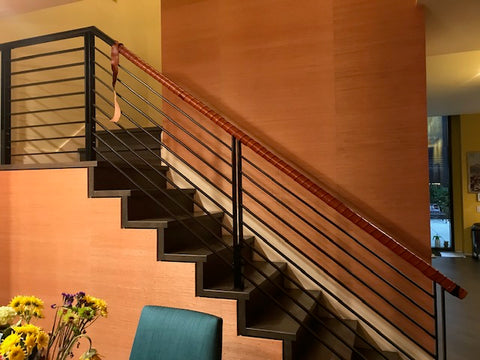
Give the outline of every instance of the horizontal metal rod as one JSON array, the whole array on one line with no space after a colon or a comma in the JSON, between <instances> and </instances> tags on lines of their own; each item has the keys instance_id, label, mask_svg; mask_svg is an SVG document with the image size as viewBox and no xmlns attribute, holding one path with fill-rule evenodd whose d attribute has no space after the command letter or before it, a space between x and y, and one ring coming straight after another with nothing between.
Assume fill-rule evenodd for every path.
<instances>
[{"instance_id":1,"label":"horizontal metal rod","mask_svg":"<svg viewBox=\"0 0 480 360\"><path fill-rule=\"evenodd\" d=\"M322 213L316 208L289 189L268 173L246 157L242 155L242 159L245 161L255 169L277 185L316 214L347 236L366 251L400 275L403 278L430 297L434 298L433 295L411 279L410 277L406 275L398 269L365 245L360 241Z\"/></svg>"},{"instance_id":2,"label":"horizontal metal rod","mask_svg":"<svg viewBox=\"0 0 480 360\"><path fill-rule=\"evenodd\" d=\"M111 134L113 136L125 146L127 145L122 141L114 134L106 128L100 123L99 124L100 126L104 128L104 130ZM111 147L111 151L114 151L119 157L119 154L112 148ZM144 159L142 158L144 162L148 164L148 162ZM137 157L141 158L140 154L139 156L138 154ZM102 140L100 140L100 141L106 143ZM305 309L303 309L307 311L309 310ZM146 176L143 177L147 178ZM159 189L161 188L158 189L161 191L163 191ZM295 299L291 299L294 300L295 302ZM117 124L117 125L121 126L118 124ZM154 185L153 182L152 185ZM126 130L125 128L124 130Z\"/></svg>"},{"instance_id":3,"label":"horizontal metal rod","mask_svg":"<svg viewBox=\"0 0 480 360\"><path fill-rule=\"evenodd\" d=\"M194 135L188 130L159 108L143 96L141 95L118 77L117 82L119 83L144 103L155 110L159 114L186 134L195 141L201 145L209 152L220 160L228 166L231 166L230 162L225 159L216 151L215 151L204 142L198 138ZM102 80L96 76L96 78L99 82L113 92L113 88ZM102 70L110 74L103 66L99 65Z\"/></svg>"},{"instance_id":4,"label":"horizontal metal rod","mask_svg":"<svg viewBox=\"0 0 480 360\"><path fill-rule=\"evenodd\" d=\"M154 141L173 155L181 162L194 172L228 199L231 199L231 195L228 194L216 184L212 182L209 178L204 175L198 170L189 164L184 158L179 155L164 142L159 139L152 137ZM107 112L97 105L96 104L96 109L108 118L112 117ZM125 116L126 119L136 126L136 127L145 131L139 124L129 117ZM157 154L154 155L159 159L165 161ZM196 189L200 191L199 187ZM94 119L97 121L99 119Z\"/></svg>"},{"instance_id":5,"label":"horizontal metal rod","mask_svg":"<svg viewBox=\"0 0 480 360\"><path fill-rule=\"evenodd\" d=\"M339 242L314 225L303 217L290 206L285 203L243 171L243 176L251 183L296 217L337 248L344 254L352 260L361 266L371 274L394 290L398 294L409 301L412 304L433 319L433 314L432 314L421 306L413 299L387 280L383 278L380 274L372 269L361 261L349 251L342 247ZM286 220L288 217L284 216L280 216L271 208L266 206L264 202L259 200L250 192L243 190L247 195L258 204L263 207L266 211L276 217L279 221L283 223L308 243L319 251L324 252L322 248L312 240ZM356 279L388 303L391 303L387 299L374 288L369 285L361 279ZM346 270L348 269L339 261L337 264ZM391 304L394 308L403 313L392 304ZM357 278L356 274L350 274Z\"/></svg>"},{"instance_id":6,"label":"horizontal metal rod","mask_svg":"<svg viewBox=\"0 0 480 360\"><path fill-rule=\"evenodd\" d=\"M388 360L388 358L383 354L375 347L360 333L353 327L351 327L345 319L341 318L335 310L331 309L328 305L324 304L316 298L299 282L298 278L294 277L288 269L285 271L281 269L281 267L267 257L263 251L257 249L255 246L245 242L244 245L248 247L254 254L254 256L257 256L262 259L277 270L285 279L286 281L290 282L305 294L310 297L313 301L331 316L337 320L343 325L350 331L356 335L359 339L364 341L370 348L376 352L383 358ZM311 313L312 317L317 320L317 315ZM292 261L287 258L284 259L288 262L287 263ZM281 255L281 253L277 253Z\"/></svg>"},{"instance_id":7,"label":"horizontal metal rod","mask_svg":"<svg viewBox=\"0 0 480 360\"><path fill-rule=\"evenodd\" d=\"M196 152L189 146L183 141L179 139L174 135L159 124L152 118L139 109L120 94L117 93L118 98L122 100L134 110L141 115L152 124L156 127L163 130L161 131L167 135L174 140L183 147L194 156L227 182L231 184L231 179L221 172ZM95 93L108 104L113 107L113 103L109 100L104 97L103 95L96 91ZM132 122L134 120L126 114L126 113L122 111L122 115L126 117ZM139 128L143 129L142 128L139 124Z\"/></svg>"},{"instance_id":8,"label":"horizontal metal rod","mask_svg":"<svg viewBox=\"0 0 480 360\"><path fill-rule=\"evenodd\" d=\"M204 131L220 143L225 147L231 150L231 145L227 143L212 132L179 107L172 102L161 94L148 84L142 80L137 76L121 65L119 65L119 68L135 80L146 88L152 93L162 100L181 114L188 119L198 127ZM110 57L102 51L96 48L97 51L107 59L110 61Z\"/></svg>"},{"instance_id":9,"label":"horizontal metal rod","mask_svg":"<svg viewBox=\"0 0 480 360\"><path fill-rule=\"evenodd\" d=\"M197 238L202 241L204 240L192 229L185 224L184 220L174 213L164 204L157 199L141 186L136 183L133 179L122 171L110 161L103 156L102 157L106 160L125 176L128 180L149 197L160 207L169 214L169 216L176 220ZM168 194L151 179L147 176L144 173L128 160L121 155L110 145L96 133L93 135L121 160L152 185L154 189L164 193L170 200L174 201L173 197ZM191 219L211 235L215 239L221 243L224 246L228 248L230 246L209 227L201 222L191 214L186 209L182 207L185 211L185 215ZM148 162L135 152L134 151L130 152L148 165ZM96 152L101 155L101 151L99 151L95 148ZM112 134L111 131L107 130Z\"/></svg>"},{"instance_id":10,"label":"horizontal metal rod","mask_svg":"<svg viewBox=\"0 0 480 360\"><path fill-rule=\"evenodd\" d=\"M48 155L54 155L61 154L74 153L78 153L78 150L74 150L76 151L65 151L47 152L28 153L23 153L13 154L10 156L29 156Z\"/></svg>"},{"instance_id":11,"label":"horizontal metal rod","mask_svg":"<svg viewBox=\"0 0 480 360\"><path fill-rule=\"evenodd\" d=\"M46 95L31 97L12 99L11 102L29 101L44 99L62 97L66 97L80 95L84 95L84 90L79 92L62 93L58 94Z\"/></svg>"},{"instance_id":12,"label":"horizontal metal rod","mask_svg":"<svg viewBox=\"0 0 480 360\"><path fill-rule=\"evenodd\" d=\"M273 233L284 241L288 245L325 273L327 276L336 281L341 287L354 296L362 303L395 328L405 336L420 347L431 354L432 353L422 345L404 330L390 320L377 309L373 307L364 299L360 297L349 288L351 287L347 285L321 264L314 260L297 246L258 216L255 212L244 206L244 210L250 214L254 218ZM247 224L249 223L244 223L244 226L251 231L260 239L284 258L290 258L282 252L262 236L254 229ZM328 294L332 296L342 305L358 317L370 324L370 327L374 328L372 324L365 319L357 312L350 308L346 303L331 292L327 291ZM318 286L325 290L323 285L314 278L300 266L295 262L291 260L290 264L299 270Z\"/></svg>"},{"instance_id":13,"label":"horizontal metal rod","mask_svg":"<svg viewBox=\"0 0 480 360\"><path fill-rule=\"evenodd\" d=\"M66 125L77 124L82 124L86 121L82 120L81 121L67 122L52 123L40 124L29 125L17 126L12 126L11 128L12 130L19 129L29 128L46 127L50 127Z\"/></svg>"},{"instance_id":14,"label":"horizontal metal rod","mask_svg":"<svg viewBox=\"0 0 480 360\"><path fill-rule=\"evenodd\" d=\"M274 302L289 316L296 322L307 330L331 351L343 360L347 360L326 342L321 338L290 311L285 307L274 297L263 289L254 281L244 274L242 274L251 284ZM172 213L171 216L203 243L212 253L216 255L227 265L231 267L231 263L226 259L221 256L214 250L211 247L204 239L188 227L184 220ZM135 186L142 191L154 201L158 202L167 212L171 212L168 208L148 193L144 188L139 185L129 176L116 165L104 157L95 147L95 151L126 177ZM260 270L257 271L265 278L275 284L269 277ZM142 173L126 160L127 159L121 158L141 175ZM114 152L116 151L108 145L101 138L97 138L103 143ZM227 249L232 250L230 246L222 241L221 242ZM297 299L290 298L295 302ZM330 329L326 327L327 331L331 331ZM341 342L342 339L338 338ZM304 305L298 304L302 306Z\"/></svg>"},{"instance_id":15,"label":"horizontal metal rod","mask_svg":"<svg viewBox=\"0 0 480 360\"><path fill-rule=\"evenodd\" d=\"M23 139L11 140L12 143L27 142L44 141L57 140L68 139L83 138L86 136L82 135L77 135L79 136L69 136L57 137L41 138L27 139Z\"/></svg>"},{"instance_id":16,"label":"horizontal metal rod","mask_svg":"<svg viewBox=\"0 0 480 360\"><path fill-rule=\"evenodd\" d=\"M59 65L46 67L41 68L37 68L12 72L11 74L12 76L17 75L30 73L35 72L39 72L52 70L66 68L74 67L79 66L83 66L85 62L81 61L83 62L72 63Z\"/></svg>"},{"instance_id":17,"label":"horizontal metal rod","mask_svg":"<svg viewBox=\"0 0 480 360\"><path fill-rule=\"evenodd\" d=\"M12 113L11 112L11 116L22 115L38 113L50 112L63 111L71 110L84 109L85 107L83 105L81 106L65 107L48 109L44 109L27 111Z\"/></svg>"},{"instance_id":18,"label":"horizontal metal rod","mask_svg":"<svg viewBox=\"0 0 480 360\"><path fill-rule=\"evenodd\" d=\"M153 170L170 184L174 189L180 190L181 188L177 185L170 179L147 160L130 147L127 143L122 140L115 134L103 125L101 122L96 121L94 122L103 128L106 132L112 136L130 152L128 153L132 153L139 159ZM213 220L226 231L231 234L232 230L212 216L208 211L199 201L193 200L193 202L199 209L203 211ZM116 125L129 135L153 154L156 154L139 139L127 129L117 122ZM173 197L168 194L164 194L180 208L186 212L189 210L187 209L176 201ZM189 198L189 196L183 192L181 193L184 197ZM115 148L114 152L118 157L119 155ZM100 137L97 133L96 137Z\"/></svg>"},{"instance_id":19,"label":"horizontal metal rod","mask_svg":"<svg viewBox=\"0 0 480 360\"><path fill-rule=\"evenodd\" d=\"M163 157L159 154L153 153L153 154L161 163L165 163L171 170L175 171L177 175L181 177L194 188L203 195L216 206L228 216L232 218L232 214L226 209L216 200L203 190L194 183L180 171L176 167ZM159 145L169 151L174 157L185 165L213 187L229 200L231 197L225 191L219 188L209 179L202 174L195 168L189 164L184 159L171 149L167 145L160 141ZM106 116L110 117L104 110L97 106L97 110ZM98 119L93 119L97 122L98 122Z\"/></svg>"},{"instance_id":20,"label":"horizontal metal rod","mask_svg":"<svg viewBox=\"0 0 480 360\"><path fill-rule=\"evenodd\" d=\"M261 201L257 199L249 192L244 189L243 192L269 213L273 215L280 223L282 223L321 253L361 284L367 289L375 294L379 298L403 316L420 329L433 338L436 336L422 325L417 322L417 320L389 300L382 294L354 272L350 269L341 261L337 259L327 251L313 242L303 233L292 225L282 217L275 213L271 208L267 206ZM302 251L302 255L307 256L312 263L318 266L319 263ZM358 297L361 297L357 294Z\"/></svg>"},{"instance_id":21,"label":"horizontal metal rod","mask_svg":"<svg viewBox=\"0 0 480 360\"><path fill-rule=\"evenodd\" d=\"M56 83L67 82L73 81L84 80L84 76L79 76L81 77L75 77L60 79L43 81L30 83L21 84L13 85L10 87L11 89L25 87L36 86L52 84Z\"/></svg>"},{"instance_id":22,"label":"horizontal metal rod","mask_svg":"<svg viewBox=\"0 0 480 360\"><path fill-rule=\"evenodd\" d=\"M113 163L109 161L110 164L114 166L119 171L123 173L126 177L155 202L157 202L165 211L169 212L172 217L181 224L196 237L205 243L205 240L198 235L185 224L183 219L182 219L177 215L173 213L163 204L149 194L149 192L139 185L135 183L133 179L124 172ZM127 160L121 156L109 145L97 135L95 135L99 141L100 141L138 173L144 177L148 181L160 191L164 192L164 194L168 196L166 192L158 186L137 168ZM313 314L296 299L289 295L280 285L273 282L263 271L256 268L257 273L258 272L266 279L279 287L279 289L283 292L304 311L309 314ZM271 297L273 301L277 303L282 309L286 313L302 326L305 327L305 325L297 319L295 315L294 315L269 294L265 292L265 295ZM325 328L330 332L348 347L351 347L345 340L340 337L330 329ZM189 218L194 220L207 230L212 232L191 215ZM262 291L257 283L246 277L255 287ZM231 247L222 240L222 244L231 251ZM120 141L111 131L105 128L105 130ZM100 151L99 155L108 161L109 160L102 156ZM212 233L217 240L219 237ZM335 354L336 350L331 349ZM220 257L222 260L226 261L224 258ZM318 337L318 335L314 333L314 335ZM215 253L211 248L210 250ZM354 352L355 349L351 348ZM256 267L252 264L254 268Z\"/></svg>"},{"instance_id":23,"label":"horizontal metal rod","mask_svg":"<svg viewBox=\"0 0 480 360\"><path fill-rule=\"evenodd\" d=\"M37 36L29 38L5 43L0 45L0 51L4 49L11 49L28 46L40 44L48 42L58 41L73 38L85 36L88 33L92 33L96 36L104 41L109 45L113 45L115 41L107 35L95 27L91 26L67 31L54 33L45 35Z\"/></svg>"},{"instance_id":24,"label":"horizontal metal rod","mask_svg":"<svg viewBox=\"0 0 480 360\"><path fill-rule=\"evenodd\" d=\"M74 52L83 51L85 47L81 47L73 48L69 49L54 51L42 53L26 56L15 58L12 59L11 62L15 62L33 59L35 58L49 56Z\"/></svg>"}]
</instances>

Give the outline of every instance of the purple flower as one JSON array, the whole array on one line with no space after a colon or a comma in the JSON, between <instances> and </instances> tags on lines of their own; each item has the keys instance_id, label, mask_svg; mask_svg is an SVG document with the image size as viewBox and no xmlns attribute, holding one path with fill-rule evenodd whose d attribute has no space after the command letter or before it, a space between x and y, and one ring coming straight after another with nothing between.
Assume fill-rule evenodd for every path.
<instances>
[{"instance_id":1,"label":"purple flower","mask_svg":"<svg viewBox=\"0 0 480 360\"><path fill-rule=\"evenodd\" d=\"M64 306L69 307L71 307L73 303L74 299L74 295L73 294L63 293L62 294L64 301Z\"/></svg>"}]
</instances>

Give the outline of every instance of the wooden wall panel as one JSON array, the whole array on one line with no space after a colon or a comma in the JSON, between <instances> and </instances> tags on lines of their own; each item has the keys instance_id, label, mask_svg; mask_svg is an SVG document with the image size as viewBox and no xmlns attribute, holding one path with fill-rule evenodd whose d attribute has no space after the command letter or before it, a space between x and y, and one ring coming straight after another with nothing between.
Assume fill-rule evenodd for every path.
<instances>
[{"instance_id":1,"label":"wooden wall panel","mask_svg":"<svg viewBox=\"0 0 480 360\"><path fill-rule=\"evenodd\" d=\"M291 0L250 0L246 1L224 0L163 0L162 5L162 48L164 73L213 106L221 113L286 159L308 173L366 217L372 220L426 260L430 261L428 218L428 192L424 40L423 13L413 0L392 0L387 5L382 0L308 0L300 2Z\"/></svg>"},{"instance_id":2,"label":"wooden wall panel","mask_svg":"<svg viewBox=\"0 0 480 360\"><path fill-rule=\"evenodd\" d=\"M221 316L224 320L224 359L281 359L281 343L277 341L236 336L236 302L230 300L195 298L194 264L156 262L156 234L154 230L120 229L120 199L87 199L87 171L83 169L58 170L0 171L0 304L6 304L15 294L35 294L44 300L47 308L44 325L51 324L53 313L47 305L60 302L62 292L73 292L81 290L105 299L109 306L109 317L98 321L91 329L96 348L108 359L128 359L129 353L141 308L147 304L154 304L199 310Z\"/></svg>"}]
</instances>

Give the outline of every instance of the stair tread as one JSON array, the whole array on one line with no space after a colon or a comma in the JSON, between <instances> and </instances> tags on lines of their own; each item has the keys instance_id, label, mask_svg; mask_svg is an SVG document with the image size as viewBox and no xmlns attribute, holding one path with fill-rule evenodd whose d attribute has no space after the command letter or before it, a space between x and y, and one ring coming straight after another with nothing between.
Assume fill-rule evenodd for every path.
<instances>
[{"instance_id":1,"label":"stair tread","mask_svg":"<svg viewBox=\"0 0 480 360\"><path fill-rule=\"evenodd\" d=\"M194 218L198 219L205 218L210 218L210 216L201 211L198 212L194 212L188 215L180 215L175 218L173 217L151 218L144 219L138 220L129 220L128 223L130 226L139 227L145 226L146 227L155 227L160 226L167 227L170 225L176 225L177 222L180 226L179 220L186 221L190 220ZM222 218L224 214L223 212L213 212L209 214L215 218Z\"/></svg>"},{"instance_id":2,"label":"stair tread","mask_svg":"<svg viewBox=\"0 0 480 360\"><path fill-rule=\"evenodd\" d=\"M250 294L255 288L255 284L259 285L267 280L264 276L259 273L259 270L263 272L267 277L271 277L277 270L273 266L266 262L262 261L252 261L252 265L245 265L245 273L244 290L235 290L233 282L233 275L230 273L223 277L213 284L211 284L204 290L211 291L220 291L224 292L233 291L242 298L248 299ZM282 269L285 269L286 265L285 263L273 263Z\"/></svg>"},{"instance_id":3,"label":"stair tread","mask_svg":"<svg viewBox=\"0 0 480 360\"><path fill-rule=\"evenodd\" d=\"M143 130L139 128L127 128L128 131L134 133L145 133L144 129L145 130L151 133L153 132L157 132L161 133L162 129L158 127L154 127L150 126L151 127L143 127L144 130ZM126 134L125 130L123 129L109 129L109 132L116 134ZM108 134L108 132L104 130L99 130L101 131L96 131L96 134L100 135L104 134Z\"/></svg>"},{"instance_id":4,"label":"stair tread","mask_svg":"<svg viewBox=\"0 0 480 360\"><path fill-rule=\"evenodd\" d=\"M133 163L132 165L139 169L145 170L152 170L156 169L162 171L166 171L168 170L168 166L166 166L158 164L153 164L149 165L144 163L143 161L139 160L139 163ZM108 161L104 160L99 160L98 159L96 168L111 168L115 170L116 170L114 166ZM125 162L120 164L116 163L115 162L115 166L120 168L123 169L128 168L132 169L134 168Z\"/></svg>"},{"instance_id":5,"label":"stair tread","mask_svg":"<svg viewBox=\"0 0 480 360\"><path fill-rule=\"evenodd\" d=\"M266 337L275 338L280 338L288 340L295 340L297 333L302 326L272 301L272 306L261 313L255 318L254 323L248 325L247 330ZM302 309L291 299L283 293L280 297L276 297L276 300L302 323L307 319L308 314ZM300 290L296 289L286 289L286 293L293 297L301 304L311 312L316 304L312 298ZM320 295L320 291L308 291L317 299Z\"/></svg>"},{"instance_id":6,"label":"stair tread","mask_svg":"<svg viewBox=\"0 0 480 360\"><path fill-rule=\"evenodd\" d=\"M372 349L361 349L357 348L356 350L369 360L385 360L385 358L378 354L379 353ZM387 359L392 360L401 360L401 358L399 354L395 352L386 351L382 351L382 353ZM361 357L356 354L354 354L352 358L352 360L363 360Z\"/></svg>"},{"instance_id":7,"label":"stair tread","mask_svg":"<svg viewBox=\"0 0 480 360\"><path fill-rule=\"evenodd\" d=\"M183 189L164 189L160 190L156 189L147 191L149 194L155 197L155 196L159 195L161 196L167 193L182 192L188 194L195 194L196 190L192 188L187 188ZM131 192L131 196L134 197L149 196L145 194L145 192L139 189L132 189Z\"/></svg>"},{"instance_id":8,"label":"stair tread","mask_svg":"<svg viewBox=\"0 0 480 360\"><path fill-rule=\"evenodd\" d=\"M351 359L355 342L355 334L351 331L343 324L339 320L332 318L322 318L321 320L325 325L329 329L336 333L339 337L345 341L344 343L336 337L321 324L317 323L312 329L324 343L311 335L310 334L311 340L304 346L300 350L299 358L307 360L337 358L335 355L325 344L327 344L339 354L342 358ZM357 322L352 320L342 320L355 330L357 326Z\"/></svg>"},{"instance_id":9,"label":"stair tread","mask_svg":"<svg viewBox=\"0 0 480 360\"><path fill-rule=\"evenodd\" d=\"M207 257L213 255L213 253L224 249L225 247L224 242L230 246L234 245L233 244L233 237L230 235L222 235L223 244L219 241L209 244L210 249L205 246L201 243L197 242L189 243L189 246L176 250L166 252L168 254L183 255L181 254L194 255L199 255ZM254 238L251 236L246 236L243 241L253 242Z\"/></svg>"}]
</instances>

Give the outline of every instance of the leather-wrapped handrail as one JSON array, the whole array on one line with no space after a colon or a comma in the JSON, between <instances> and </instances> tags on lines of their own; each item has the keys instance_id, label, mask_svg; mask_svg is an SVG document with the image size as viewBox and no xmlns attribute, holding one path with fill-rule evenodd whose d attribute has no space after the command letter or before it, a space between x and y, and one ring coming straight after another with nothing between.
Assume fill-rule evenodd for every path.
<instances>
[{"instance_id":1,"label":"leather-wrapped handrail","mask_svg":"<svg viewBox=\"0 0 480 360\"><path fill-rule=\"evenodd\" d=\"M352 210L339 200L287 163L274 154L258 142L232 124L208 106L183 89L153 67L138 57L122 44L115 43L113 46L118 48L118 52L135 65L160 83L167 89L206 117L229 134L237 139L245 146L249 148L310 192L351 222L377 240L386 247L420 271L429 279L437 283L449 293L461 299L467 295L467 291L433 267L424 260L412 252L376 226Z\"/></svg>"}]
</instances>

